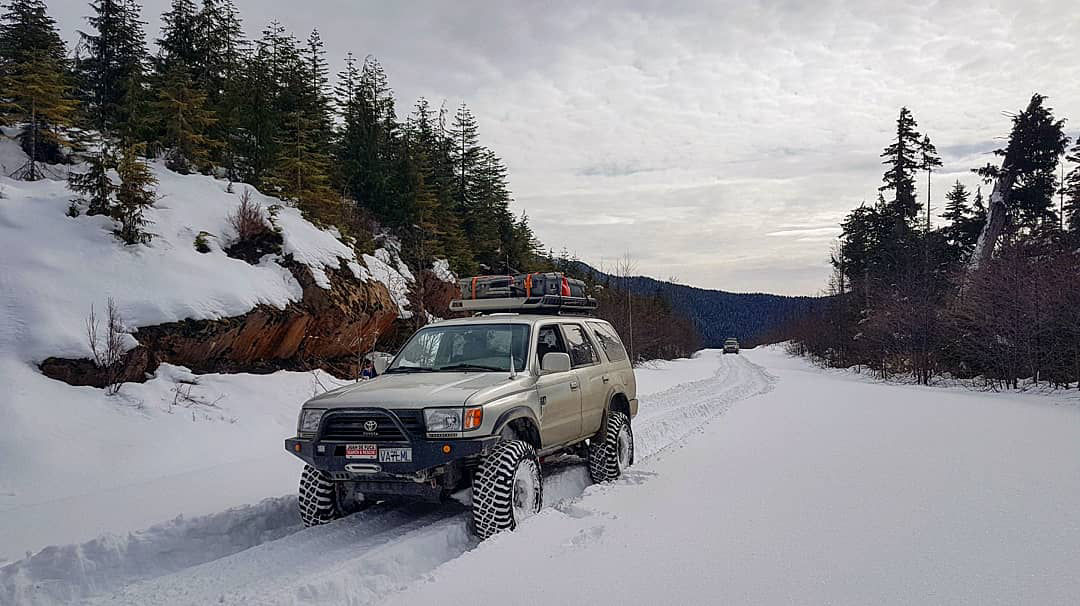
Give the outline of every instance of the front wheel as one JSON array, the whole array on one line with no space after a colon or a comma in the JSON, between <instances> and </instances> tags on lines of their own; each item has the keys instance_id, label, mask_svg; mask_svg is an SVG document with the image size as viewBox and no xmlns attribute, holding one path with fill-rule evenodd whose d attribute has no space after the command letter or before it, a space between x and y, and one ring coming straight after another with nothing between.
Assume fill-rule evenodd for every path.
<instances>
[{"instance_id":1,"label":"front wheel","mask_svg":"<svg viewBox=\"0 0 1080 606\"><path fill-rule=\"evenodd\" d=\"M542 477L538 458L532 446L520 440L505 440L496 444L483 461L474 478L472 500L473 527L479 538L484 539L504 530L513 530L522 521L538 512L542 504Z\"/></svg>"},{"instance_id":2,"label":"front wheel","mask_svg":"<svg viewBox=\"0 0 1080 606\"><path fill-rule=\"evenodd\" d=\"M609 412L605 425L599 434L590 440L588 463L590 477L594 484L618 479L634 461L634 441L629 418L622 412Z\"/></svg>"},{"instance_id":3,"label":"front wheel","mask_svg":"<svg viewBox=\"0 0 1080 606\"><path fill-rule=\"evenodd\" d=\"M325 524L356 512L366 504L347 494L346 486L341 482L334 482L326 472L318 470L309 465L305 465L300 481L298 499L300 516L305 528Z\"/></svg>"}]
</instances>

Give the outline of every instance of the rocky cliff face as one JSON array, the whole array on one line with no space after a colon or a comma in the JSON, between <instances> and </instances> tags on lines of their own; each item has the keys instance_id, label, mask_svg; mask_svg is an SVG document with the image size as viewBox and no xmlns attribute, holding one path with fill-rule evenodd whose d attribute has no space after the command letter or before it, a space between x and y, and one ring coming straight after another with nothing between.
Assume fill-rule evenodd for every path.
<instances>
[{"instance_id":1,"label":"rocky cliff face","mask_svg":"<svg viewBox=\"0 0 1080 606\"><path fill-rule=\"evenodd\" d=\"M138 328L134 335L140 344L122 359L122 381L141 381L162 362L185 366L198 373L215 372L270 372L281 369L306 370L321 368L341 377L355 376L358 351L369 351L378 345L384 350L388 339L399 339L394 329L399 310L385 285L376 281L360 281L348 270L326 271L332 287L328 289L317 286L307 266L286 260L286 265L303 289L303 299L282 309L260 305L244 315L216 320L188 320ZM41 363L41 371L50 377L76 385L104 386L104 374L89 360L50 358Z\"/></svg>"}]
</instances>

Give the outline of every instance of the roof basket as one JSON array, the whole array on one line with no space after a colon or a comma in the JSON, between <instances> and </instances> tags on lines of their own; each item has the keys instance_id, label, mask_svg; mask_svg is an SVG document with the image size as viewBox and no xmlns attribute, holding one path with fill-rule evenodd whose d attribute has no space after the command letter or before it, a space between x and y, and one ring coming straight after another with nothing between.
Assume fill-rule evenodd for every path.
<instances>
[{"instance_id":1,"label":"roof basket","mask_svg":"<svg viewBox=\"0 0 1080 606\"><path fill-rule=\"evenodd\" d=\"M450 310L458 312L489 313L512 312L557 315L590 315L598 306L597 301L590 297L578 297L555 295L545 295L537 297L515 297L453 300L450 304Z\"/></svg>"}]
</instances>

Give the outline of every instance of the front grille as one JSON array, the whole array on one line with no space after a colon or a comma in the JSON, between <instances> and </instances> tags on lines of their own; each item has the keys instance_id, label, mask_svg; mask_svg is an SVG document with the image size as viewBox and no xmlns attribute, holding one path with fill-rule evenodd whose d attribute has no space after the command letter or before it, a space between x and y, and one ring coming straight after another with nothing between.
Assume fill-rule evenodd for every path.
<instances>
[{"instance_id":1,"label":"front grille","mask_svg":"<svg viewBox=\"0 0 1080 606\"><path fill-rule=\"evenodd\" d=\"M335 413L328 417L325 423L321 437L321 441L368 442L394 442L407 441L408 437L403 434L387 413L376 411L366 411L362 412L351 412ZM402 424L410 434L419 435L423 434L423 412L418 411L400 411L396 413ZM365 425L372 420L377 424L374 431L369 430Z\"/></svg>"}]
</instances>

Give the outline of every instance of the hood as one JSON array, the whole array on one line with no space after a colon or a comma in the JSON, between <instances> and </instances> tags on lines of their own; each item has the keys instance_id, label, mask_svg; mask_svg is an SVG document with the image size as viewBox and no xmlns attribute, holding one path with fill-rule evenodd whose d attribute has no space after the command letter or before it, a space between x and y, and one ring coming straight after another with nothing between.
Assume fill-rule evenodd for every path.
<instances>
[{"instance_id":1,"label":"hood","mask_svg":"<svg viewBox=\"0 0 1080 606\"><path fill-rule=\"evenodd\" d=\"M336 389L312 398L304 406L323 408L337 408L359 406L378 406L388 408L418 408L440 406L462 406L467 399L481 391L501 392L500 387L507 387L522 380L526 375L519 374L517 381L510 379L508 373L498 372L473 372L469 373L416 373L389 374Z\"/></svg>"}]
</instances>

